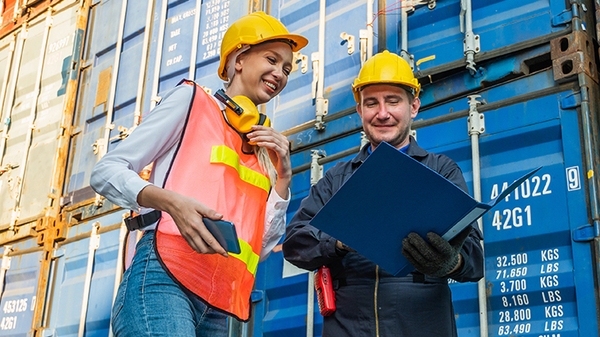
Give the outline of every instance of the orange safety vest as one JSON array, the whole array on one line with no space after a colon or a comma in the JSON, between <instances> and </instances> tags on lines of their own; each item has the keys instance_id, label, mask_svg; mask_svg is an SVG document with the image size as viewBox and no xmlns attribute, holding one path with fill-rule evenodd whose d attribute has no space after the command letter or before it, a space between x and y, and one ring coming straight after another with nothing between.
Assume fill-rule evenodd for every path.
<instances>
[{"instance_id":1,"label":"orange safety vest","mask_svg":"<svg viewBox=\"0 0 600 337\"><path fill-rule=\"evenodd\" d=\"M194 251L183 238L170 215L163 211L156 232L156 246L159 259L167 271L175 280L205 301L208 305L232 315L242 321L248 321L251 307L250 300L262 246L266 202L270 188L270 181L259 165L257 157L253 154L246 154L241 151L242 145L241 137L225 121L217 103L196 84L190 81L184 81L185 84L194 86L194 94L180 143L164 182L164 188L192 197L223 215L223 219L234 223L241 248L241 254L229 254L228 258L215 254L201 254Z\"/></svg>"}]
</instances>

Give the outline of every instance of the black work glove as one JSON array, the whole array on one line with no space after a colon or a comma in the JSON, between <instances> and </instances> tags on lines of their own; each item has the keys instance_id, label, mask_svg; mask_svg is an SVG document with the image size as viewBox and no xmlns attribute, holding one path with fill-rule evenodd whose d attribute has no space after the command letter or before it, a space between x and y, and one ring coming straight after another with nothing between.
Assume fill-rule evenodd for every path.
<instances>
[{"instance_id":1,"label":"black work glove","mask_svg":"<svg viewBox=\"0 0 600 337\"><path fill-rule=\"evenodd\" d=\"M431 232L427 233L428 244L419 234L413 232L403 239L402 244L402 253L411 264L421 273L435 277L443 277L449 274L458 264L460 251L466 239L471 231L471 227L468 227L451 240L447 241L435 233Z\"/></svg>"}]
</instances>

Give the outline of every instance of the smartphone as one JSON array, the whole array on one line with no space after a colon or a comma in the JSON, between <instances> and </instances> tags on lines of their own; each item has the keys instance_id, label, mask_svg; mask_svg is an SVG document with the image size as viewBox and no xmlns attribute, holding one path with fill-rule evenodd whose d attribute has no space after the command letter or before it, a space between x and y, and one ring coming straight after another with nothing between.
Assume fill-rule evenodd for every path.
<instances>
[{"instance_id":1,"label":"smartphone","mask_svg":"<svg viewBox=\"0 0 600 337\"><path fill-rule=\"evenodd\" d=\"M227 221L223 220L213 220L209 218L203 216L203 222L207 228L223 248L227 251L231 253L237 254L241 253L241 249L239 244L235 226L232 222Z\"/></svg>"}]
</instances>

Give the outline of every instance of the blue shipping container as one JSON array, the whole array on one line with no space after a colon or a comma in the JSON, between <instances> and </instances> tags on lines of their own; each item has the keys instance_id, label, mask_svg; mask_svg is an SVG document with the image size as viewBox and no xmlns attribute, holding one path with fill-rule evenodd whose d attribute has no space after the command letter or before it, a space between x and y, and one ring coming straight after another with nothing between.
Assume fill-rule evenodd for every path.
<instances>
[{"instance_id":1,"label":"blue shipping container","mask_svg":"<svg viewBox=\"0 0 600 337\"><path fill-rule=\"evenodd\" d=\"M393 1L355 0L259 1L225 0L96 0L76 2L62 1L0 39L0 105L3 117L0 144L0 243L3 252L0 336L110 336L110 310L116 287L131 257L137 233L126 234L121 222L126 211L95 195L89 185L92 167L104 154L118 146L160 100L160 96L184 78L193 79L211 93L223 86L216 75L221 40L229 24L249 12L263 10L280 19L293 32L307 36L310 44L295 55L294 68L283 93L261 108L291 141L293 172L288 221L320 175L340 160L350 160L365 141L350 86L364 61L384 48L409 60L422 85L421 109L413 124L414 135L423 149L448 155L461 167L472 194L488 202L514 180L535 167L543 167L483 218L486 277L479 283L451 284L459 336L587 337L599 335L598 252L600 207L596 174L600 143L597 33L593 30L600 15L600 3L589 0L495 0ZM254 313L249 323L230 322L231 336L321 336L322 320L315 301L312 275L284 261L280 246L260 265L253 295ZM70 84L78 86L69 94Z\"/></svg>"}]
</instances>

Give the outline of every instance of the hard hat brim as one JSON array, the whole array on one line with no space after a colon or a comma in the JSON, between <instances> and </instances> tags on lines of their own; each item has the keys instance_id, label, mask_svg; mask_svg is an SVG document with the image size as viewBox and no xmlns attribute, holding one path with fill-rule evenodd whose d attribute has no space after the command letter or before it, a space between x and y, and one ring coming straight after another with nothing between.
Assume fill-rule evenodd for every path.
<instances>
[{"instance_id":1,"label":"hard hat brim","mask_svg":"<svg viewBox=\"0 0 600 337\"><path fill-rule=\"evenodd\" d=\"M270 37L265 39L261 39L256 42L251 46L255 46L259 44L270 42L281 41L285 42L287 40L293 52L297 52L303 48L308 44L308 39L300 35L296 34L284 34ZM225 64L224 60L221 60L219 69L218 70L218 75L222 80L227 81L227 77L225 73ZM241 45L238 45L224 52L225 55L231 55L234 50L241 47Z\"/></svg>"}]
</instances>

